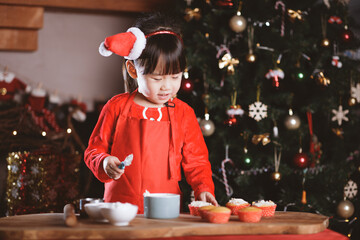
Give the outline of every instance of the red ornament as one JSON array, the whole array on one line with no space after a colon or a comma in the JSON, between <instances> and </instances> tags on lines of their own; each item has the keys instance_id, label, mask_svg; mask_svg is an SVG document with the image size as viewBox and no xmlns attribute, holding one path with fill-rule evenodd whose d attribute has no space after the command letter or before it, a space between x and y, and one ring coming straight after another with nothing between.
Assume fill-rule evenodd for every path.
<instances>
[{"instance_id":1,"label":"red ornament","mask_svg":"<svg viewBox=\"0 0 360 240\"><path fill-rule=\"evenodd\" d=\"M342 24L343 22L340 17L336 16L331 16L328 20L329 23L332 24Z\"/></svg>"},{"instance_id":2,"label":"red ornament","mask_svg":"<svg viewBox=\"0 0 360 240\"><path fill-rule=\"evenodd\" d=\"M224 121L224 124L230 127L236 125L237 123L237 121L236 117L233 116L228 119Z\"/></svg>"},{"instance_id":3,"label":"red ornament","mask_svg":"<svg viewBox=\"0 0 360 240\"><path fill-rule=\"evenodd\" d=\"M186 92L190 92L194 89L194 85L192 81L189 79L183 79L181 86L181 89Z\"/></svg>"},{"instance_id":4,"label":"red ornament","mask_svg":"<svg viewBox=\"0 0 360 240\"><path fill-rule=\"evenodd\" d=\"M307 167L309 164L309 158L307 154L303 153L298 153L294 156L293 163L294 163L296 167L303 169Z\"/></svg>"},{"instance_id":5,"label":"red ornament","mask_svg":"<svg viewBox=\"0 0 360 240\"><path fill-rule=\"evenodd\" d=\"M230 0L218 0L217 2L216 0L216 5L223 7L231 7L233 6L233 2Z\"/></svg>"},{"instance_id":6,"label":"red ornament","mask_svg":"<svg viewBox=\"0 0 360 240\"><path fill-rule=\"evenodd\" d=\"M352 41L353 37L353 33L348 29L346 29L342 32L341 37L343 42L347 43L351 41Z\"/></svg>"}]
</instances>

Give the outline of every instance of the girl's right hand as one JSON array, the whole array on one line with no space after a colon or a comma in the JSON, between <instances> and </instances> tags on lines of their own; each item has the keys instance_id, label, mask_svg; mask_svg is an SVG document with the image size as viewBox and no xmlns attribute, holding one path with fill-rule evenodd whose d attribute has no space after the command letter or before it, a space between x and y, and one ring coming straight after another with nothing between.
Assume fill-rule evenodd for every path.
<instances>
[{"instance_id":1,"label":"girl's right hand","mask_svg":"<svg viewBox=\"0 0 360 240\"><path fill-rule=\"evenodd\" d=\"M103 167L106 174L111 178L115 180L119 179L124 172L124 170L119 169L118 166L119 166L121 162L120 161L117 157L113 156L109 156L105 158L103 162Z\"/></svg>"}]
</instances>

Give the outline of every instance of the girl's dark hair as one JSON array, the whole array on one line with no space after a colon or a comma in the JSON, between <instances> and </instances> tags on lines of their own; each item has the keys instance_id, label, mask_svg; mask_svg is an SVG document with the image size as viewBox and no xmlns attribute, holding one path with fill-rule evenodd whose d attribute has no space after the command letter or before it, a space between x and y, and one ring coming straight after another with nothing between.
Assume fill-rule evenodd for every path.
<instances>
[{"instance_id":1,"label":"girl's dark hair","mask_svg":"<svg viewBox=\"0 0 360 240\"><path fill-rule=\"evenodd\" d=\"M156 74L166 75L175 74L184 71L186 67L186 62L184 48L182 41L179 37L171 34L159 34L148 37L147 40L146 46L139 58L133 61L138 65L144 67L144 71L143 74L150 74L154 72L158 63L160 58L163 62L162 72ZM152 13L151 15L147 15L139 19L135 22L134 27L138 27L145 35L162 30L167 30L175 33L179 36L181 36L180 28L173 18L159 13ZM133 92L137 87L136 82L128 76L125 80L125 90L128 92Z\"/></svg>"}]
</instances>

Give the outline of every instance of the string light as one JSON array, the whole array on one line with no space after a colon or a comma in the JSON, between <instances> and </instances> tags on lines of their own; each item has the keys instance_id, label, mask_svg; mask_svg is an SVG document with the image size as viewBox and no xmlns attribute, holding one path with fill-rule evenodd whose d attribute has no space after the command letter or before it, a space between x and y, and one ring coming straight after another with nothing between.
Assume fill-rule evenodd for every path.
<instances>
[{"instance_id":1,"label":"string light","mask_svg":"<svg viewBox=\"0 0 360 240\"><path fill-rule=\"evenodd\" d=\"M41 135L45 137L47 134L45 131L42 131Z\"/></svg>"},{"instance_id":2,"label":"string light","mask_svg":"<svg viewBox=\"0 0 360 240\"><path fill-rule=\"evenodd\" d=\"M11 133L15 136L16 136L18 132L15 130Z\"/></svg>"},{"instance_id":3,"label":"string light","mask_svg":"<svg viewBox=\"0 0 360 240\"><path fill-rule=\"evenodd\" d=\"M68 128L67 131L68 134L71 134L72 131L71 128Z\"/></svg>"}]
</instances>

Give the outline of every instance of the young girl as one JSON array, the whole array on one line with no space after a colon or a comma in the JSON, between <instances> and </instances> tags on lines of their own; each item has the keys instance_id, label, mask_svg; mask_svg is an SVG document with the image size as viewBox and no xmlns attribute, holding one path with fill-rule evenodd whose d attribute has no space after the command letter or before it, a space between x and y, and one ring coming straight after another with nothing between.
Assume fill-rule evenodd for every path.
<instances>
[{"instance_id":1,"label":"young girl","mask_svg":"<svg viewBox=\"0 0 360 240\"><path fill-rule=\"evenodd\" d=\"M128 202L139 206L139 213L143 213L143 194L146 190L152 193L172 193L181 194L178 183L181 179L181 168L183 169L186 179L194 191L197 200L206 201L218 205L214 195L214 185L212 179L212 173L206 146L193 109L185 103L175 97L181 85L182 74L186 65L183 42L177 28L172 25L167 18L157 14L139 20L132 28L125 32L106 38L99 48L101 54L108 57L113 52L127 59L126 64L127 73L137 82L137 89L130 93L119 94L108 101L101 113L89 141L88 147L85 152L85 161L87 165L98 179L105 183L104 197L106 202ZM126 162L124 169L124 160L133 158Z\"/></svg>"}]
</instances>

